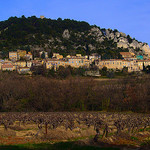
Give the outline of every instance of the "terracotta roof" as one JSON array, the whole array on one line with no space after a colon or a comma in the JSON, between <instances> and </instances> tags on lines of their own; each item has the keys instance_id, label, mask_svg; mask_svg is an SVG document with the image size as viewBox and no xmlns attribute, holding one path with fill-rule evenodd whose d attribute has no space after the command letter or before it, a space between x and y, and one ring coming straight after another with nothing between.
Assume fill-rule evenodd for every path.
<instances>
[{"instance_id":1,"label":"terracotta roof","mask_svg":"<svg viewBox=\"0 0 150 150\"><path fill-rule=\"evenodd\" d=\"M130 52L120 52L121 55L132 56L136 55L135 54Z\"/></svg>"},{"instance_id":2,"label":"terracotta roof","mask_svg":"<svg viewBox=\"0 0 150 150\"><path fill-rule=\"evenodd\" d=\"M128 61L130 60L118 59L107 59L105 60L100 60L100 62L103 61Z\"/></svg>"},{"instance_id":3,"label":"terracotta roof","mask_svg":"<svg viewBox=\"0 0 150 150\"><path fill-rule=\"evenodd\" d=\"M13 52L8 52L11 53L18 53L15 51Z\"/></svg>"},{"instance_id":4,"label":"terracotta roof","mask_svg":"<svg viewBox=\"0 0 150 150\"><path fill-rule=\"evenodd\" d=\"M150 62L150 60L137 60L137 62Z\"/></svg>"},{"instance_id":5,"label":"terracotta roof","mask_svg":"<svg viewBox=\"0 0 150 150\"><path fill-rule=\"evenodd\" d=\"M55 58L51 59L52 58L48 58L48 59L45 60L48 61L61 61Z\"/></svg>"},{"instance_id":6,"label":"terracotta roof","mask_svg":"<svg viewBox=\"0 0 150 150\"><path fill-rule=\"evenodd\" d=\"M11 64L2 64L2 68L13 68L13 65Z\"/></svg>"},{"instance_id":7,"label":"terracotta roof","mask_svg":"<svg viewBox=\"0 0 150 150\"><path fill-rule=\"evenodd\" d=\"M84 57L70 57L72 58L67 58L70 59L88 59Z\"/></svg>"},{"instance_id":8,"label":"terracotta roof","mask_svg":"<svg viewBox=\"0 0 150 150\"><path fill-rule=\"evenodd\" d=\"M31 69L28 67L19 67L19 69Z\"/></svg>"}]
</instances>

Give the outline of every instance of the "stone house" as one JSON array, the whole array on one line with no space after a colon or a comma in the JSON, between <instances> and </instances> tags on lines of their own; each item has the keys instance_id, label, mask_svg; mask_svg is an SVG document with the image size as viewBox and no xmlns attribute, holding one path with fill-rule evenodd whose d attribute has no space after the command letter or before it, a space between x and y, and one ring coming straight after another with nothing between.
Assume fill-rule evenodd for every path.
<instances>
[{"instance_id":1,"label":"stone house","mask_svg":"<svg viewBox=\"0 0 150 150\"><path fill-rule=\"evenodd\" d=\"M18 56L17 52L13 51L14 52L9 52L9 59L12 60L17 61L18 57Z\"/></svg>"},{"instance_id":2,"label":"stone house","mask_svg":"<svg viewBox=\"0 0 150 150\"><path fill-rule=\"evenodd\" d=\"M16 68L14 64L10 61L2 63L1 67L2 71L14 71Z\"/></svg>"},{"instance_id":3,"label":"stone house","mask_svg":"<svg viewBox=\"0 0 150 150\"><path fill-rule=\"evenodd\" d=\"M127 67L129 72L136 71L140 71L140 67L139 69L137 62L136 64L136 61L131 61L119 59L111 59L109 60L102 60L97 62L96 65L99 69L102 69L103 67L107 67L107 69L111 69L115 70L117 69L121 70L125 67Z\"/></svg>"},{"instance_id":4,"label":"stone house","mask_svg":"<svg viewBox=\"0 0 150 150\"><path fill-rule=\"evenodd\" d=\"M55 71L56 70L61 66L66 67L67 66L67 62L63 60L53 59L48 59L45 61L45 65L46 69L52 69L54 66Z\"/></svg>"}]
</instances>

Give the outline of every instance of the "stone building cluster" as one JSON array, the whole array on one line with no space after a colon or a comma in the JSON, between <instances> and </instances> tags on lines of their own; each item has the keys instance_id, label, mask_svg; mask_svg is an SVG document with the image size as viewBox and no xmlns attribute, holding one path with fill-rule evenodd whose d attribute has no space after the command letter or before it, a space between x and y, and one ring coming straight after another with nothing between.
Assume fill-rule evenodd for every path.
<instances>
[{"instance_id":1,"label":"stone building cluster","mask_svg":"<svg viewBox=\"0 0 150 150\"><path fill-rule=\"evenodd\" d=\"M143 70L143 66L145 66L145 67L149 65L150 65L150 59L143 59L143 57L135 56L135 54L130 52L120 52L120 54L122 57L122 59L110 59L106 60L96 61L96 66L100 69L104 68L102 67L107 67L107 69L111 69L115 70L117 69L121 70L126 67L127 69L128 67L128 72L139 71Z\"/></svg>"},{"instance_id":2,"label":"stone building cluster","mask_svg":"<svg viewBox=\"0 0 150 150\"><path fill-rule=\"evenodd\" d=\"M120 59L115 59L101 60L101 56L100 56L96 53L94 53L88 56L83 56L80 54L76 54L75 56L71 56L69 55L64 58L63 56L58 53L53 53L52 59L48 57L48 53L44 51L39 52L39 58L34 58L33 60L33 56L31 52L28 52L28 53L24 50L16 50L18 51L13 51L9 52L9 59L4 59L6 60L1 59L0 62L0 69L3 71L12 71L16 70L19 73L27 73L32 74L31 69L31 67L38 66L43 66L47 69L51 69L53 68L56 70L61 66L65 67L70 66L74 68L78 68L82 67L86 68L90 68L90 65L95 64L96 67L97 65L97 68L102 69L103 67L107 67L107 69L120 70L121 70L126 67L127 69L128 67L128 72L139 71L143 70L143 66L147 66L150 65L150 59L146 59L146 60L141 56L135 56L135 54L130 52L120 52L120 54L122 58Z\"/></svg>"}]
</instances>

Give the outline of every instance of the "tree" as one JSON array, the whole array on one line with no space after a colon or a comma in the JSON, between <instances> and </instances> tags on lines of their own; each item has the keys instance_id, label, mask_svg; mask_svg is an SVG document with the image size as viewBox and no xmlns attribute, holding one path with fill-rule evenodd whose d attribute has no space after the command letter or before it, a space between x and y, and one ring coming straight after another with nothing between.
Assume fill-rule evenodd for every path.
<instances>
[{"instance_id":1,"label":"tree","mask_svg":"<svg viewBox=\"0 0 150 150\"><path fill-rule=\"evenodd\" d=\"M26 51L29 52L31 51L29 44L26 48Z\"/></svg>"},{"instance_id":2,"label":"tree","mask_svg":"<svg viewBox=\"0 0 150 150\"><path fill-rule=\"evenodd\" d=\"M122 72L123 74L127 75L128 73L128 67L123 67Z\"/></svg>"},{"instance_id":3,"label":"tree","mask_svg":"<svg viewBox=\"0 0 150 150\"><path fill-rule=\"evenodd\" d=\"M89 55L89 47L87 43L86 46L86 55Z\"/></svg>"},{"instance_id":4,"label":"tree","mask_svg":"<svg viewBox=\"0 0 150 150\"><path fill-rule=\"evenodd\" d=\"M45 52L42 52L41 57L43 59L45 59Z\"/></svg>"},{"instance_id":5,"label":"tree","mask_svg":"<svg viewBox=\"0 0 150 150\"><path fill-rule=\"evenodd\" d=\"M150 66L149 64L146 68L146 73L148 73L149 75L150 71Z\"/></svg>"},{"instance_id":6,"label":"tree","mask_svg":"<svg viewBox=\"0 0 150 150\"><path fill-rule=\"evenodd\" d=\"M49 53L49 58L52 58L53 54L53 53L52 49Z\"/></svg>"},{"instance_id":7,"label":"tree","mask_svg":"<svg viewBox=\"0 0 150 150\"><path fill-rule=\"evenodd\" d=\"M106 73L106 74L108 78L114 78L115 74L113 70L109 71Z\"/></svg>"},{"instance_id":8,"label":"tree","mask_svg":"<svg viewBox=\"0 0 150 150\"><path fill-rule=\"evenodd\" d=\"M69 69L70 68L66 68L62 66L61 65L57 71L58 76L61 78L65 78L71 75L71 73Z\"/></svg>"},{"instance_id":9,"label":"tree","mask_svg":"<svg viewBox=\"0 0 150 150\"><path fill-rule=\"evenodd\" d=\"M129 43L132 43L133 40L132 39L129 35L127 35L127 39Z\"/></svg>"},{"instance_id":10,"label":"tree","mask_svg":"<svg viewBox=\"0 0 150 150\"><path fill-rule=\"evenodd\" d=\"M45 67L43 65L41 66L33 66L31 67L31 71L32 71L34 75L45 75L46 71Z\"/></svg>"},{"instance_id":11,"label":"tree","mask_svg":"<svg viewBox=\"0 0 150 150\"><path fill-rule=\"evenodd\" d=\"M61 22L62 20L63 19L59 17L57 20L57 21Z\"/></svg>"},{"instance_id":12,"label":"tree","mask_svg":"<svg viewBox=\"0 0 150 150\"><path fill-rule=\"evenodd\" d=\"M26 18L23 14L21 17L22 19L26 19Z\"/></svg>"},{"instance_id":13,"label":"tree","mask_svg":"<svg viewBox=\"0 0 150 150\"><path fill-rule=\"evenodd\" d=\"M120 32L116 29L114 29L114 33L116 32Z\"/></svg>"},{"instance_id":14,"label":"tree","mask_svg":"<svg viewBox=\"0 0 150 150\"><path fill-rule=\"evenodd\" d=\"M106 76L107 72L107 67L104 66L101 71L101 74L104 76Z\"/></svg>"},{"instance_id":15,"label":"tree","mask_svg":"<svg viewBox=\"0 0 150 150\"><path fill-rule=\"evenodd\" d=\"M55 73L54 67L53 67L47 71L47 76L51 77L55 77L56 76Z\"/></svg>"},{"instance_id":16,"label":"tree","mask_svg":"<svg viewBox=\"0 0 150 150\"><path fill-rule=\"evenodd\" d=\"M143 62L143 70L145 73L146 70L146 68Z\"/></svg>"}]
</instances>

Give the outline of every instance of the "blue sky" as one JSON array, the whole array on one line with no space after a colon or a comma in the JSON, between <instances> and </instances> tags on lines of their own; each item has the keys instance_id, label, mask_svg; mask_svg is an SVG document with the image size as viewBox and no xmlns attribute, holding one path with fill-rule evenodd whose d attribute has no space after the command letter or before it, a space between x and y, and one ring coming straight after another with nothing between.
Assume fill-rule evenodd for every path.
<instances>
[{"instance_id":1,"label":"blue sky","mask_svg":"<svg viewBox=\"0 0 150 150\"><path fill-rule=\"evenodd\" d=\"M38 17L43 14L47 18L55 19L60 18L64 19L67 18L82 21L86 21L92 25L94 24L102 28L106 28L117 29L121 32L128 34L133 38L134 36L137 40L148 43L150 46L150 0L0 0L0 21L7 20L9 17L14 16L21 17L22 15L29 16L35 15Z\"/></svg>"}]
</instances>

